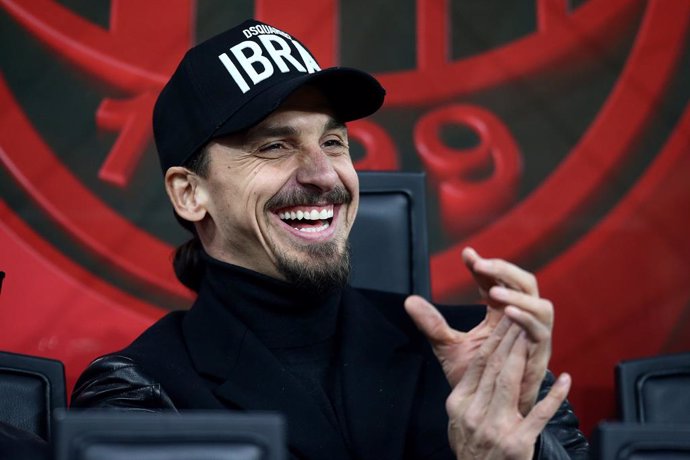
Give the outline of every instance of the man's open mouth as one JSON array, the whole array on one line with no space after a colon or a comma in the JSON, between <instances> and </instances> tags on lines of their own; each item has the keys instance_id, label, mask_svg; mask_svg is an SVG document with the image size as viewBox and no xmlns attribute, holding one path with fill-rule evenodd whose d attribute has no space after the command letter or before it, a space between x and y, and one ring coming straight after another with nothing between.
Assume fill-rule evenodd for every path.
<instances>
[{"instance_id":1,"label":"man's open mouth","mask_svg":"<svg viewBox=\"0 0 690 460\"><path fill-rule=\"evenodd\" d=\"M324 206L298 206L283 209L277 212L278 217L284 222L296 230L308 233L315 233L323 231L329 228L332 222L334 214L333 204Z\"/></svg>"}]
</instances>

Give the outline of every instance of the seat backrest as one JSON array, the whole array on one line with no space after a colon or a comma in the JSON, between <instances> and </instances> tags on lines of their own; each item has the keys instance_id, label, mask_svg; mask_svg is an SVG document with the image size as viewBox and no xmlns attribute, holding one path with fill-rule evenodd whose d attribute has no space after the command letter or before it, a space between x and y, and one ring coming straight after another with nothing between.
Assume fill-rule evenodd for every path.
<instances>
[{"instance_id":1,"label":"seat backrest","mask_svg":"<svg viewBox=\"0 0 690 460\"><path fill-rule=\"evenodd\" d=\"M51 423L53 414L56 409L66 407L66 396L64 366L60 361L51 359L0 351L0 421L21 429L35 434L47 441L51 439Z\"/></svg>"},{"instance_id":2,"label":"seat backrest","mask_svg":"<svg viewBox=\"0 0 690 460\"><path fill-rule=\"evenodd\" d=\"M616 366L616 389L620 417L621 421L648 423L690 423L690 353L682 353L623 361Z\"/></svg>"},{"instance_id":3,"label":"seat backrest","mask_svg":"<svg viewBox=\"0 0 690 460\"><path fill-rule=\"evenodd\" d=\"M203 411L154 413L94 410L83 411L73 410L57 412L55 421L56 435L54 447L54 460L265 460L284 460L286 456L285 424L282 416L272 413L262 413L218 411Z\"/></svg>"},{"instance_id":4,"label":"seat backrest","mask_svg":"<svg viewBox=\"0 0 690 460\"><path fill-rule=\"evenodd\" d=\"M352 268L351 284L356 287L382 290L407 294L415 293L429 298L431 291L430 287L425 192L426 192L425 177L423 173L383 172L367 172L358 172L360 181L360 204L357 218L353 227L350 237Z\"/></svg>"},{"instance_id":5,"label":"seat backrest","mask_svg":"<svg viewBox=\"0 0 690 460\"><path fill-rule=\"evenodd\" d=\"M690 460L690 425L650 424L603 422L596 427L592 440L592 459L599 460Z\"/></svg>"}]
</instances>

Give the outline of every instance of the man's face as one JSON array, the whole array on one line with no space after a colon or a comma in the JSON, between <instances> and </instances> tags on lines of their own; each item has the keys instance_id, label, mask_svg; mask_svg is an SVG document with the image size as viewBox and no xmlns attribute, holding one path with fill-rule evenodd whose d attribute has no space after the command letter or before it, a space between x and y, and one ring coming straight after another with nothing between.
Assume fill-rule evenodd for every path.
<instances>
[{"instance_id":1,"label":"man's face","mask_svg":"<svg viewBox=\"0 0 690 460\"><path fill-rule=\"evenodd\" d=\"M247 131L216 140L208 146L209 166L207 177L201 180L207 195L207 216L201 224L206 250L214 257L273 277L320 288L327 288L345 281L349 272L347 239L357 211L359 193L357 176L350 157L346 127L334 118L324 97L316 89L304 88L295 93L267 118Z\"/></svg>"}]
</instances>

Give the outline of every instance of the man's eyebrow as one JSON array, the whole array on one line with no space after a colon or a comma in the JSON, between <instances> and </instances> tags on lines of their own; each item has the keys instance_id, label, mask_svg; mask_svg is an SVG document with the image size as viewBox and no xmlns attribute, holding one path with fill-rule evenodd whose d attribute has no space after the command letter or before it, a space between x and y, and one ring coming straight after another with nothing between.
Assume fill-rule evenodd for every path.
<instances>
[{"instance_id":1,"label":"man's eyebrow","mask_svg":"<svg viewBox=\"0 0 690 460\"><path fill-rule=\"evenodd\" d=\"M247 134L247 139L251 140L253 139L269 137L288 137L297 135L298 131L294 127L288 126L282 126L260 126L250 130Z\"/></svg>"},{"instance_id":2,"label":"man's eyebrow","mask_svg":"<svg viewBox=\"0 0 690 460\"><path fill-rule=\"evenodd\" d=\"M346 130L346 124L334 118L330 117L328 121L325 126L325 130L335 130L333 129L342 130Z\"/></svg>"},{"instance_id":3,"label":"man's eyebrow","mask_svg":"<svg viewBox=\"0 0 690 460\"><path fill-rule=\"evenodd\" d=\"M274 126L269 125L265 126L258 126L252 129L247 132L246 139L250 141L256 139L262 138L283 137L288 137L295 136L299 134L297 129L291 126L277 125ZM346 130L346 125L342 122L334 118L330 117L324 126L324 131L337 130Z\"/></svg>"}]
</instances>

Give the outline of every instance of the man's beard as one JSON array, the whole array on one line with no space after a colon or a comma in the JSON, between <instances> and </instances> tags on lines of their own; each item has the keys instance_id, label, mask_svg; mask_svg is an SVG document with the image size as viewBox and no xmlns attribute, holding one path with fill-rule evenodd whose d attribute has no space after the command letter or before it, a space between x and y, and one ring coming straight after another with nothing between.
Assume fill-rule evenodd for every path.
<instances>
[{"instance_id":1,"label":"man's beard","mask_svg":"<svg viewBox=\"0 0 690 460\"><path fill-rule=\"evenodd\" d=\"M349 279L350 269L350 250L348 242L341 252L336 242L331 241L325 243L304 245L301 249L307 255L310 260L305 262L289 256L280 250L277 254L278 268L288 282L311 293L320 295L327 294L344 287Z\"/></svg>"},{"instance_id":2,"label":"man's beard","mask_svg":"<svg viewBox=\"0 0 690 460\"><path fill-rule=\"evenodd\" d=\"M287 253L279 250L275 251L277 258L278 268L287 281L314 294L325 294L344 287L349 278L350 270L350 249L347 241L342 245L335 241L300 245L298 249L302 254L306 255L306 262L300 258L289 257ZM318 204L323 202L335 204L351 203L352 197L348 190L340 185L327 192L322 192L311 189L299 188L281 193L271 198L266 204L266 210L273 210L290 206Z\"/></svg>"}]
</instances>

